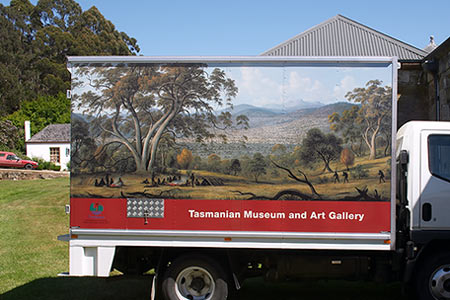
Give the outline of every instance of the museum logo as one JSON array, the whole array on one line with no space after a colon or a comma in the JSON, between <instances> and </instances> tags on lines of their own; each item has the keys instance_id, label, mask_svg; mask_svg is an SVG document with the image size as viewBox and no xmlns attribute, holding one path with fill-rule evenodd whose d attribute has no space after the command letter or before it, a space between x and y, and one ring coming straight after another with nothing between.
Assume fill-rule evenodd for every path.
<instances>
[{"instance_id":1,"label":"museum logo","mask_svg":"<svg viewBox=\"0 0 450 300\"><path fill-rule=\"evenodd\" d=\"M104 211L104 207L100 203L96 203L92 202L89 209L90 211L89 218L92 219L102 219L106 218L103 216Z\"/></svg>"}]
</instances>

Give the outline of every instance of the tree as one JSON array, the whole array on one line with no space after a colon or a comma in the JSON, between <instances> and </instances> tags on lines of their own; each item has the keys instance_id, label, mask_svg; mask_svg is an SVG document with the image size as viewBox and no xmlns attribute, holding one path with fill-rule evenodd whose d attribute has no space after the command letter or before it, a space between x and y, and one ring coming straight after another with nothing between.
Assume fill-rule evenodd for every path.
<instances>
[{"instance_id":1,"label":"tree","mask_svg":"<svg viewBox=\"0 0 450 300\"><path fill-rule=\"evenodd\" d=\"M220 166L221 158L217 154L213 153L209 155L207 159L208 169L209 170L214 172L218 172L220 170Z\"/></svg>"},{"instance_id":2,"label":"tree","mask_svg":"<svg viewBox=\"0 0 450 300\"><path fill-rule=\"evenodd\" d=\"M0 150L6 150L15 149L17 144L20 139L19 135L19 131L17 127L13 125L11 121L7 120L3 120L5 121L0 121Z\"/></svg>"},{"instance_id":3,"label":"tree","mask_svg":"<svg viewBox=\"0 0 450 300\"><path fill-rule=\"evenodd\" d=\"M383 124L386 119L390 119L392 95L392 88L388 86L381 86L383 81L377 80L371 80L366 83L366 88L356 88L352 91L347 93L345 97L350 101L361 104L356 118L356 123L362 126L361 136L370 150L369 159L376 159L376 139L382 128Z\"/></svg>"},{"instance_id":4,"label":"tree","mask_svg":"<svg viewBox=\"0 0 450 300\"><path fill-rule=\"evenodd\" d=\"M71 108L70 99L67 99L66 94L60 93L56 96L41 96L34 100L23 102L20 109L7 117L16 127L23 128L24 122L28 120L30 121L32 135L40 131L48 125L53 124L59 124L70 123L71 117Z\"/></svg>"},{"instance_id":5,"label":"tree","mask_svg":"<svg viewBox=\"0 0 450 300\"><path fill-rule=\"evenodd\" d=\"M180 154L177 155L177 162L181 169L188 169L189 167L189 166L193 160L193 156L191 151L189 149L183 148Z\"/></svg>"},{"instance_id":6,"label":"tree","mask_svg":"<svg viewBox=\"0 0 450 300\"><path fill-rule=\"evenodd\" d=\"M324 134L320 129L314 128L308 131L306 137L303 139L300 150L300 160L306 165L310 165L317 161L322 161L324 164L324 171L326 170L330 172L333 172L330 167L330 162L337 159L342 149L341 144L342 144L342 140L332 133L328 134Z\"/></svg>"},{"instance_id":7,"label":"tree","mask_svg":"<svg viewBox=\"0 0 450 300\"><path fill-rule=\"evenodd\" d=\"M360 108L356 105L351 108L342 112L342 114L335 112L327 117L330 123L330 129L335 132L341 132L345 143L349 143L351 150L355 155L360 156L363 154L363 145L364 141L361 134L364 130L363 125L358 121L358 117Z\"/></svg>"},{"instance_id":8,"label":"tree","mask_svg":"<svg viewBox=\"0 0 450 300\"><path fill-rule=\"evenodd\" d=\"M260 153L255 153L253 157L249 162L248 167L248 171L250 174L254 176L255 182L258 182L258 177L259 177L264 174L266 174L266 170L267 164L262 154Z\"/></svg>"},{"instance_id":9,"label":"tree","mask_svg":"<svg viewBox=\"0 0 450 300\"><path fill-rule=\"evenodd\" d=\"M341 153L341 154L340 158L342 163L346 166L347 170L348 172L349 170L349 166L351 166L354 164L355 158L354 154L347 148L344 148Z\"/></svg>"},{"instance_id":10,"label":"tree","mask_svg":"<svg viewBox=\"0 0 450 300\"><path fill-rule=\"evenodd\" d=\"M233 159L231 162L231 164L230 169L232 173L233 171L234 176L238 176L236 175L242 171L241 165L239 159Z\"/></svg>"},{"instance_id":11,"label":"tree","mask_svg":"<svg viewBox=\"0 0 450 300\"><path fill-rule=\"evenodd\" d=\"M117 31L112 23L104 18L97 8L93 7L83 12L78 3L72 0L39 0L35 6L28 0L12 0L9 6L0 5L0 70L1 77L0 88L0 117L10 114L20 108L22 101L35 99L40 95L48 95L55 96L59 93L70 89L70 75L66 65L66 57L72 55L130 55L139 53L139 48L135 39L131 38L123 32Z\"/></svg>"},{"instance_id":12,"label":"tree","mask_svg":"<svg viewBox=\"0 0 450 300\"><path fill-rule=\"evenodd\" d=\"M232 79L226 77L224 71L217 68L207 73L202 65L189 64L184 66L162 65L119 67L78 67L76 73L80 84L86 83L90 86L90 90L76 96L76 106L87 114L100 116L96 124L108 138L125 146L134 158L137 172L145 172L151 170L155 163L158 146L163 136L176 134L186 137L194 137L199 142L215 137L214 129L225 130L233 126L232 115L228 112L223 112L217 116L214 112L213 106L232 106L231 102L237 93L237 88ZM243 122L243 126L247 129L248 123L239 116L235 119Z\"/></svg>"}]
</instances>

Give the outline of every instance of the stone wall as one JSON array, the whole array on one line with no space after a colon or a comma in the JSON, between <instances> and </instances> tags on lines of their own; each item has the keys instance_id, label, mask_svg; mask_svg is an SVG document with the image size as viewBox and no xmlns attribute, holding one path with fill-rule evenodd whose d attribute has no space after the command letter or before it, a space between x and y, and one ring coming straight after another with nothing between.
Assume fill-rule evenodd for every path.
<instances>
[{"instance_id":1,"label":"stone wall","mask_svg":"<svg viewBox=\"0 0 450 300\"><path fill-rule=\"evenodd\" d=\"M446 121L450 121L450 39L449 39L443 43L428 56L425 60L438 60L438 65L437 76L439 84L440 112L440 120ZM426 83L428 91L427 96L433 103L433 114L435 115L436 92L435 85L434 76L430 73L426 73Z\"/></svg>"},{"instance_id":2,"label":"stone wall","mask_svg":"<svg viewBox=\"0 0 450 300\"><path fill-rule=\"evenodd\" d=\"M47 171L30 170L12 169L0 169L0 180L19 180L42 179L48 179L62 177L68 177L70 173L69 172Z\"/></svg>"},{"instance_id":3,"label":"stone wall","mask_svg":"<svg viewBox=\"0 0 450 300\"><path fill-rule=\"evenodd\" d=\"M414 63L402 63L402 67L398 72L398 114L397 125L399 129L404 123L413 120L431 120L433 117L434 106L434 101L428 97L428 87L426 83L426 75L418 61Z\"/></svg>"}]
</instances>

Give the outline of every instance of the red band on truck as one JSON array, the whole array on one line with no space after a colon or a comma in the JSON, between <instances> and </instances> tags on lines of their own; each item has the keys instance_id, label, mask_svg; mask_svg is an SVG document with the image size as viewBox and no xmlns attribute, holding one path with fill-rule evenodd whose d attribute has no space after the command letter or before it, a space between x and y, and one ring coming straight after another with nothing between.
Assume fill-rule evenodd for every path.
<instances>
[{"instance_id":1,"label":"red band on truck","mask_svg":"<svg viewBox=\"0 0 450 300\"><path fill-rule=\"evenodd\" d=\"M71 227L76 227L90 229L137 229L160 230L187 230L226 231L259 231L282 232L326 232L349 233L377 233L390 231L390 202L364 201L298 201L276 200L202 200L164 199L160 216L154 217L147 213L145 217L133 217L127 216L127 199L71 198Z\"/></svg>"}]
</instances>

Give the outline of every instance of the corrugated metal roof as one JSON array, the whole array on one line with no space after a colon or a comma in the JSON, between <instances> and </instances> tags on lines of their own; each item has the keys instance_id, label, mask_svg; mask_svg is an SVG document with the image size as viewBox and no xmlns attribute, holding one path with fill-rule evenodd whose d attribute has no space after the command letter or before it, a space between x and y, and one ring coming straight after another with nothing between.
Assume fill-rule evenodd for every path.
<instances>
[{"instance_id":1,"label":"corrugated metal roof","mask_svg":"<svg viewBox=\"0 0 450 300\"><path fill-rule=\"evenodd\" d=\"M377 31L341 15L338 15L300 34L261 54L268 56L397 56L399 60L420 60L428 54L422 50Z\"/></svg>"},{"instance_id":2,"label":"corrugated metal roof","mask_svg":"<svg viewBox=\"0 0 450 300\"><path fill-rule=\"evenodd\" d=\"M70 142L70 138L71 126L70 124L52 124L47 126L42 130L36 134L30 139L26 142L31 142L31 143L35 142L39 143L46 142Z\"/></svg>"}]
</instances>

